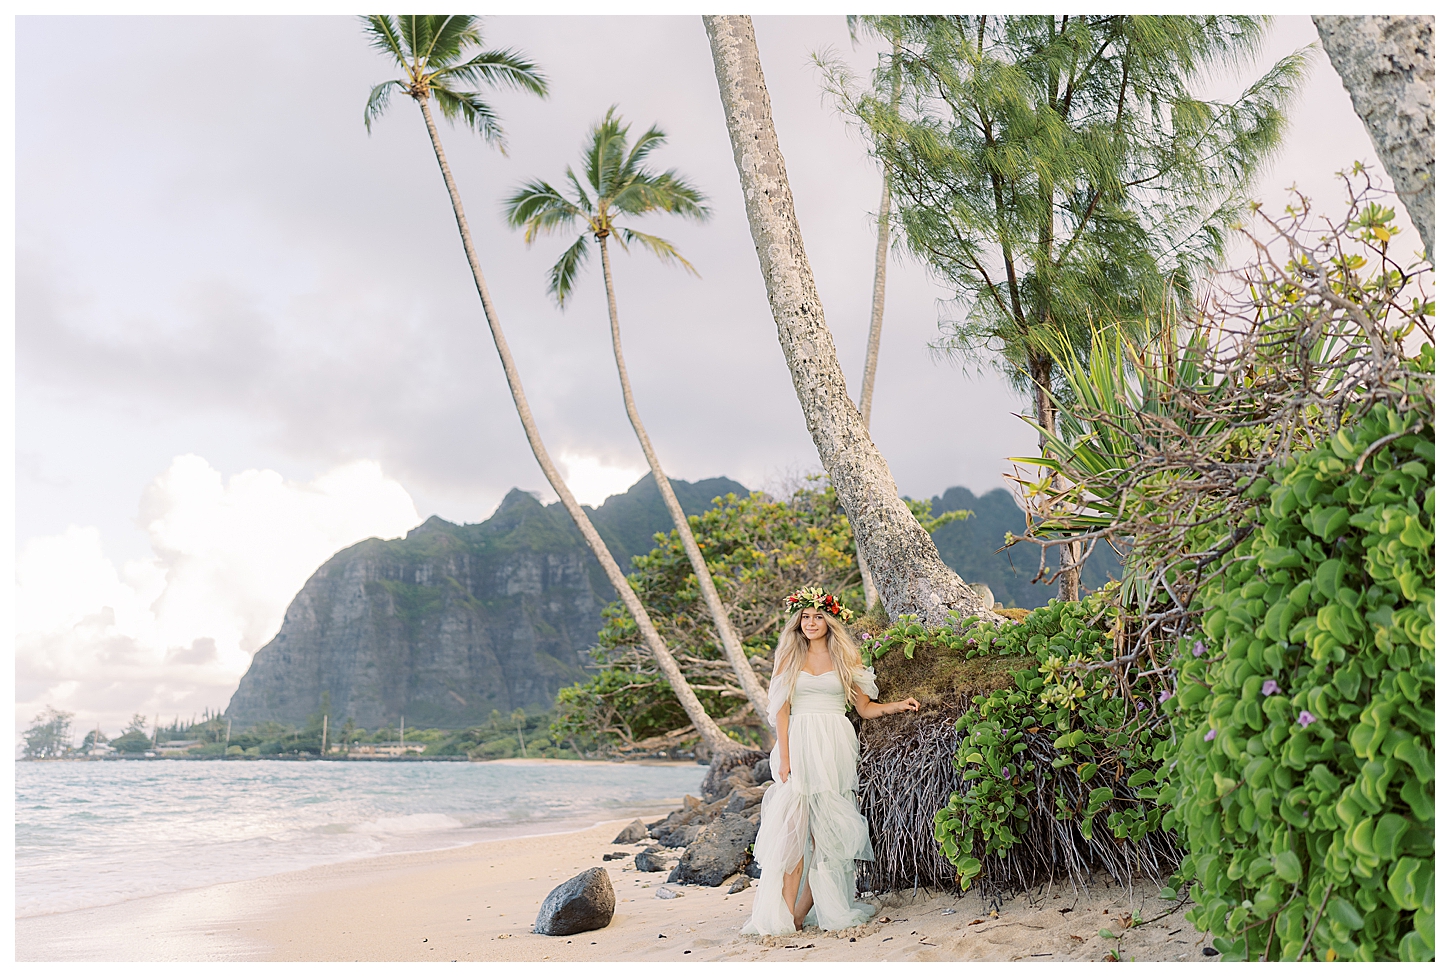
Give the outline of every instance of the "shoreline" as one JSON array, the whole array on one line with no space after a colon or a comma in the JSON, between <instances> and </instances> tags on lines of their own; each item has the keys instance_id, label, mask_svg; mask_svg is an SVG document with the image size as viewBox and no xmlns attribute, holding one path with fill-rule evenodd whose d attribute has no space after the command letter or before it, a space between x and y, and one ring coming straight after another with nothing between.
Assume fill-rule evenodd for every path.
<instances>
[{"instance_id":1,"label":"shoreline","mask_svg":"<svg viewBox=\"0 0 1450 977\"><path fill-rule=\"evenodd\" d=\"M755 938L739 934L754 901L753 887L732 897L727 888L664 885L667 874L639 872L630 858L601 862L604 852L641 850L645 844L610 844L628 817L583 829L484 841L451 848L375 855L242 881L217 884L99 907L16 918L16 961L530 961L973 960L1099 960L1116 948L1125 960L1203 960L1204 938L1183 920L1183 907L1160 901L1151 882L1128 889L1098 883L1077 891L1061 883L1006 900L995 910L977 893L892 892L870 899L882 908L875 919L850 931L826 933L813 929L791 937ZM616 889L616 912L608 928L565 938L541 936L530 932L540 904L551 888L588 868L603 865ZM1111 943L1098 934L1105 927L1123 936ZM656 897L661 887L679 893L673 898ZM1146 923L1127 927L1135 910Z\"/></svg>"},{"instance_id":2,"label":"shoreline","mask_svg":"<svg viewBox=\"0 0 1450 977\"><path fill-rule=\"evenodd\" d=\"M149 756L92 756L33 758L17 758L16 763L134 762L148 762L167 760L241 762L275 761L284 762L349 762L372 763L402 762L411 763L425 762L480 763L514 765L537 764L582 765L611 764L659 766L705 766L696 761L653 758L629 759L581 759L513 757L494 759L477 759L459 755L435 756L342 755L336 756L295 755L279 754L262 756L160 754Z\"/></svg>"}]
</instances>

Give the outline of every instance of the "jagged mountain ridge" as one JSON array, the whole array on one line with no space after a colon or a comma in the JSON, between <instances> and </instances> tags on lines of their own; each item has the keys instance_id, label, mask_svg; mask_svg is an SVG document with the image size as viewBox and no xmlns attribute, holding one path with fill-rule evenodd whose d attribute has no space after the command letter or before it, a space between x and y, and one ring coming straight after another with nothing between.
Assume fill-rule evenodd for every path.
<instances>
[{"instance_id":1,"label":"jagged mountain ridge","mask_svg":"<svg viewBox=\"0 0 1450 977\"><path fill-rule=\"evenodd\" d=\"M461 526L433 516L398 540L368 539L340 551L315 572L291 603L276 637L257 653L224 714L242 729L267 719L299 726L317 711L326 691L335 728L348 718L366 729L396 725L401 715L412 725L458 729L485 721L491 711L547 708L559 688L585 677L586 650L595 644L601 608L616 595L559 502L544 507L533 495L514 488L486 521ZM1037 566L1035 549L996 554L1006 531L1022 529L1023 517L1009 493L999 488L980 496L956 486L932 499L933 513L971 508L974 518L942 527L934 536L944 560L970 582L986 583L1007 606L1040 607L1056 591L1028 583ZM628 572L631 558L653 549L655 533L671 529L670 519L651 477L588 512L618 564ZM716 497L749 490L722 476L693 483L671 480L683 508L692 515L705 511ZM1118 568L1099 552L1089 564L1084 582L1095 587Z\"/></svg>"},{"instance_id":2,"label":"jagged mountain ridge","mask_svg":"<svg viewBox=\"0 0 1450 977\"><path fill-rule=\"evenodd\" d=\"M950 488L931 500L933 517L953 510L972 510L974 517L942 526L933 536L943 560L969 582L988 584L996 599L1009 607L1035 608L1044 605L1057 594L1056 585L1030 583L1039 565L1039 549L1031 544L1020 544L1005 552L995 553L1003 544L1006 531L1021 533L1025 527L1024 514L1008 490L997 488L979 496L960 486ZM1083 568L1082 583L1084 591L1099 588L1110 579L1121 579L1122 568L1111 548L1103 542L1095 547ZM1048 553L1049 566L1056 566L1056 553Z\"/></svg>"},{"instance_id":3,"label":"jagged mountain ridge","mask_svg":"<svg viewBox=\"0 0 1450 977\"><path fill-rule=\"evenodd\" d=\"M334 555L315 572L289 606L278 635L257 653L224 714L243 728L268 720L297 725L316 712L327 691L334 725L349 717L364 729L396 724L401 716L414 725L457 728L484 722L491 711L547 707L558 688L584 677L582 651L594 645L601 609L615 594L559 502L545 507L531 494L514 489L485 522L461 526L433 516L398 540L364 540ZM653 547L653 534L672 525L654 482L648 477L589 512L594 524L621 566ZM716 496L749 491L727 477L691 482L671 481L687 513L702 513Z\"/></svg>"}]
</instances>

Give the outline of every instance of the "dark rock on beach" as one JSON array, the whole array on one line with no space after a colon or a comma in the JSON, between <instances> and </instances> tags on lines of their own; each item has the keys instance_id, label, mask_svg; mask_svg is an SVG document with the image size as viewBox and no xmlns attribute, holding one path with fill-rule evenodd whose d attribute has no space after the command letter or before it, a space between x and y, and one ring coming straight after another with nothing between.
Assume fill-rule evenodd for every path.
<instances>
[{"instance_id":1,"label":"dark rock on beach","mask_svg":"<svg viewBox=\"0 0 1450 977\"><path fill-rule=\"evenodd\" d=\"M700 830L698 837L687 847L678 864L670 876L668 881L716 887L741 870L750 859L747 849L755 841L758 825L739 814L725 813Z\"/></svg>"},{"instance_id":2,"label":"dark rock on beach","mask_svg":"<svg viewBox=\"0 0 1450 977\"><path fill-rule=\"evenodd\" d=\"M755 781L757 785L764 785L772 781L772 775L770 767L770 758L767 756L755 763L752 773Z\"/></svg>"},{"instance_id":3,"label":"dark rock on beach","mask_svg":"<svg viewBox=\"0 0 1450 977\"><path fill-rule=\"evenodd\" d=\"M605 868L594 867L566 881L551 891L542 904L534 928L535 933L553 936L566 936L606 927L612 919L616 903L615 891Z\"/></svg>"},{"instance_id":4,"label":"dark rock on beach","mask_svg":"<svg viewBox=\"0 0 1450 977\"><path fill-rule=\"evenodd\" d=\"M626 844L640 841L649 836L648 829L641 819L637 819L619 832L611 844Z\"/></svg>"},{"instance_id":5,"label":"dark rock on beach","mask_svg":"<svg viewBox=\"0 0 1450 977\"><path fill-rule=\"evenodd\" d=\"M635 868L642 872L662 872L667 870L673 857L658 849L650 849L635 855Z\"/></svg>"},{"instance_id":6,"label":"dark rock on beach","mask_svg":"<svg viewBox=\"0 0 1450 977\"><path fill-rule=\"evenodd\" d=\"M765 787L753 787L741 788L737 787L726 799L726 804L722 813L737 814L742 814L751 808L758 807L765 792Z\"/></svg>"},{"instance_id":7,"label":"dark rock on beach","mask_svg":"<svg viewBox=\"0 0 1450 977\"><path fill-rule=\"evenodd\" d=\"M712 759L709 770L700 787L705 800L711 802L724 798L736 787L756 786L755 768L761 759L768 759L768 754L758 750L748 750L726 755L718 755Z\"/></svg>"},{"instance_id":8,"label":"dark rock on beach","mask_svg":"<svg viewBox=\"0 0 1450 977\"><path fill-rule=\"evenodd\" d=\"M675 828L659 839L662 846L666 848L685 848L694 842L701 830L701 826L697 824L686 824Z\"/></svg>"}]
</instances>

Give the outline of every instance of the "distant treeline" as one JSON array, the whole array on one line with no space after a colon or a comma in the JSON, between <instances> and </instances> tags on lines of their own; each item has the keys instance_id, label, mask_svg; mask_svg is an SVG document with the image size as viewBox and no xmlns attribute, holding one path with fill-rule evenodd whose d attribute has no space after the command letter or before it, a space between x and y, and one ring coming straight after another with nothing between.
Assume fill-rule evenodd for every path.
<instances>
[{"instance_id":1,"label":"distant treeline","mask_svg":"<svg viewBox=\"0 0 1450 977\"><path fill-rule=\"evenodd\" d=\"M161 725L137 713L119 736L109 739L98 728L87 731L79 746L74 745L73 714L48 707L33 722L24 735L24 759L76 759L101 756L292 757L323 755L325 718L327 755L338 756L354 752L377 754L379 747L406 746L409 757L463 757L476 760L515 758L585 758L576 745L556 740L549 732L554 712L532 713L516 710L507 716L495 709L485 723L461 730L389 726L371 730L355 726L350 718L334 726L331 715L320 709L302 727L267 721L245 729L235 729L223 715L206 712L202 719Z\"/></svg>"}]
</instances>

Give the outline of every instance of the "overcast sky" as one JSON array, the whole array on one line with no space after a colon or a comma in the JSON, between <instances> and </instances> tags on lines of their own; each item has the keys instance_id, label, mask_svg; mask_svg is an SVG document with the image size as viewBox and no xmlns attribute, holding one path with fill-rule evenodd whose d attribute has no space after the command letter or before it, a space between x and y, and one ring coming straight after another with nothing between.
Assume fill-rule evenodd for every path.
<instances>
[{"instance_id":1,"label":"overcast sky","mask_svg":"<svg viewBox=\"0 0 1450 977\"><path fill-rule=\"evenodd\" d=\"M512 486L549 493L522 436L468 273L444 190L416 106L400 97L369 137L361 113L370 85L395 75L349 18L28 18L18 20L16 89L18 722L50 702L114 729L133 711L183 713L224 705L253 652L270 638L292 593L331 552L368 535L397 535L432 513L461 523L485 519ZM577 156L588 127L612 105L639 130L657 122L670 137L656 162L679 169L708 194L715 216L704 225L650 218L642 227L672 239L700 272L698 279L638 252L614 261L624 340L639 406L665 467L678 479L726 475L759 489L819 467L783 362L750 240L703 27L692 17L488 18L487 42L527 52L551 78L547 101L509 92L491 96L509 136L507 158L459 129L442 129L490 286L544 437L584 502L627 487L646 470L618 399L598 268L591 264L564 313L545 298L545 272L568 241L546 238L530 249L500 221L500 199L525 178L558 179ZM875 48L852 48L843 17L756 18L774 114L811 263L852 392L858 391L869 308L879 172L822 94L810 54L832 46L865 73ZM931 357L944 290L908 260L892 263L872 430L904 494L922 498L959 484L981 492L1001 485L1008 455L1031 453L1033 432L1013 415L1025 406L995 374ZM1332 173L1374 153L1335 74L1318 52L1285 149L1260 186L1276 210L1291 182L1333 208L1343 199ZM1264 64L1316 39L1308 18L1281 18L1264 53Z\"/></svg>"}]
</instances>

